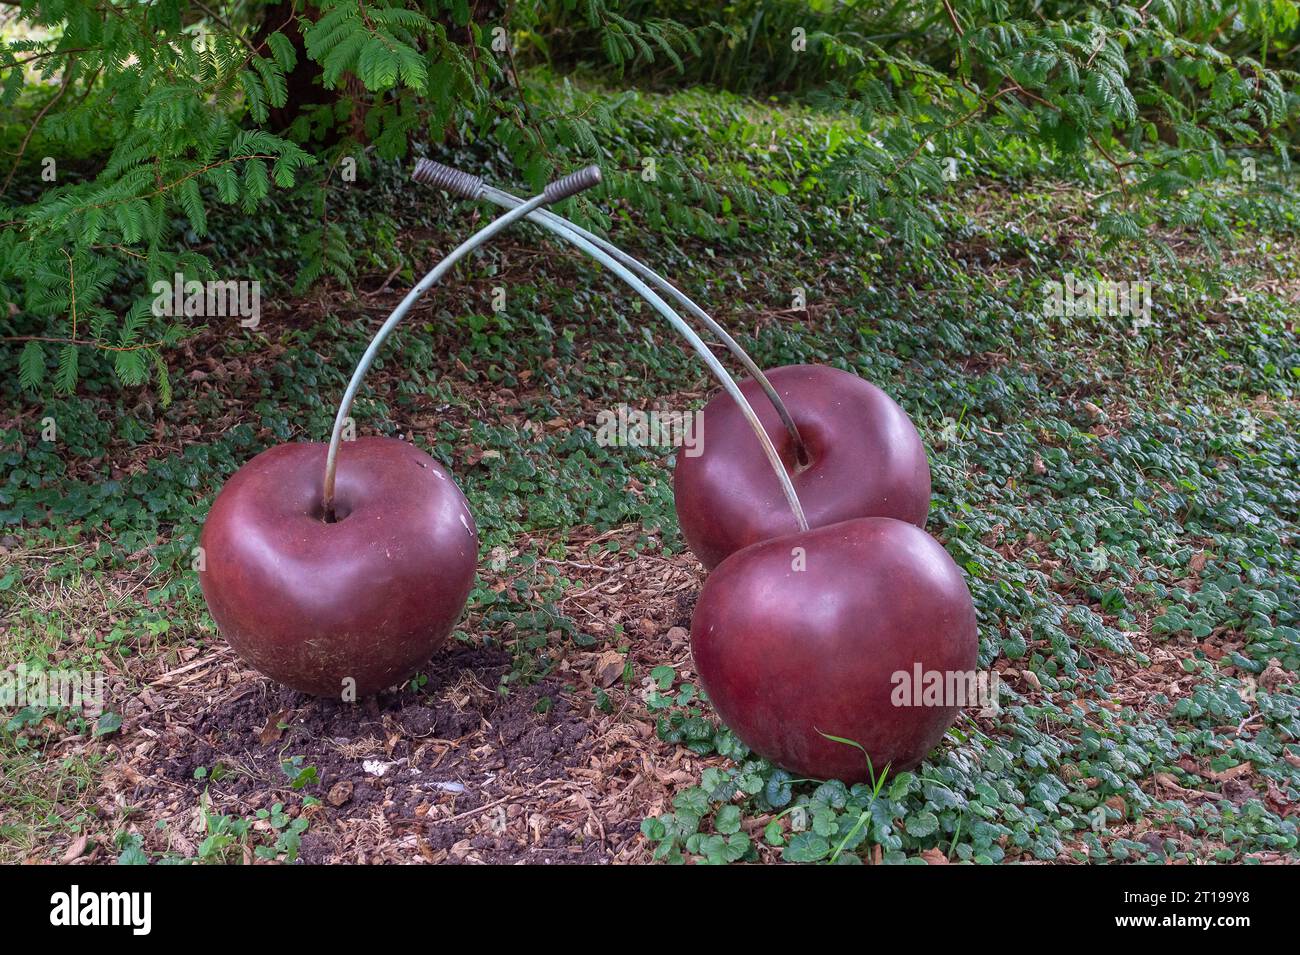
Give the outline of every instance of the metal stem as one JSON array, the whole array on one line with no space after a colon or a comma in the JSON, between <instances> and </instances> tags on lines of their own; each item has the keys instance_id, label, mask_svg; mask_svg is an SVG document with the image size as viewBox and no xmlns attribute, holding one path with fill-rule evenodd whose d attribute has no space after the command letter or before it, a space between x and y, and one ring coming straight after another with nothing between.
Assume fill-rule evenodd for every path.
<instances>
[{"instance_id":1,"label":"metal stem","mask_svg":"<svg viewBox=\"0 0 1300 955\"><path fill-rule=\"evenodd\" d=\"M798 428L783 401L763 371L736 340L700 306L661 275L609 241L546 209L541 209L527 216L531 221L560 226L566 231L595 245L664 293L672 297L719 338L761 388L773 406L794 443L797 459L800 465L806 465L811 459ZM507 208L523 200L495 187L484 185L481 190L481 197Z\"/></svg>"},{"instance_id":2,"label":"metal stem","mask_svg":"<svg viewBox=\"0 0 1300 955\"><path fill-rule=\"evenodd\" d=\"M444 276L461 258L515 221L525 217L552 199L546 192L523 202L486 225L441 260L400 302L374 336L355 369L340 404L333 427L326 462L323 489L323 511L325 521L334 520L334 503L337 462L343 427L362 381L383 344L418 299Z\"/></svg>"},{"instance_id":3,"label":"metal stem","mask_svg":"<svg viewBox=\"0 0 1300 955\"><path fill-rule=\"evenodd\" d=\"M584 237L579 229L560 217L540 215L530 211L527 218L569 242L608 268L648 302L681 334L699 355L722 386L737 403L756 435L776 475L800 529L807 532L809 526L791 479L775 447L754 410L730 374L694 330L647 285L594 242ZM524 207L522 200L489 186L483 186L481 196L517 212Z\"/></svg>"}]
</instances>

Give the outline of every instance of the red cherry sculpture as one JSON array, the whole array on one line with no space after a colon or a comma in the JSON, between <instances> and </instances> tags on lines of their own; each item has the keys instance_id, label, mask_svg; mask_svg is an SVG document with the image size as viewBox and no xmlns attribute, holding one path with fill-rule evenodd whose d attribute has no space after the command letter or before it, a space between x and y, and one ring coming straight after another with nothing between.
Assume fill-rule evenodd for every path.
<instances>
[{"instance_id":1,"label":"red cherry sculpture","mask_svg":"<svg viewBox=\"0 0 1300 955\"><path fill-rule=\"evenodd\" d=\"M722 720L754 751L798 775L855 782L869 779L867 760L857 747L825 738L824 733L856 742L864 748L878 777L887 765L891 774L913 768L938 743L960 709L955 705L896 705L897 673L905 673L916 702L928 702L915 684L917 673L968 674L976 667L978 647L975 610L961 571L939 543L914 525L889 518L864 518L763 541L730 556L709 576L695 607L691 630L692 651L700 680Z\"/></svg>"},{"instance_id":2,"label":"red cherry sculpture","mask_svg":"<svg viewBox=\"0 0 1300 955\"><path fill-rule=\"evenodd\" d=\"M924 445L910 418L883 390L850 373L824 365L781 366L766 374L786 405L807 449L808 461L799 462L794 440L754 380L740 384L791 475L810 527L816 528L857 517L887 516L924 527L932 488ZM694 457L678 451L674 476L674 495L680 526L691 549L710 570L729 555L753 543L799 530L771 466L736 403L725 393L714 397L702 410L702 453Z\"/></svg>"},{"instance_id":3,"label":"red cherry sculpture","mask_svg":"<svg viewBox=\"0 0 1300 955\"><path fill-rule=\"evenodd\" d=\"M359 698L408 679L444 643L463 609L474 579L478 545L477 531L465 498L448 473L433 458L411 445L391 438L363 438L340 445L334 523L323 520L320 483L328 446L320 442L279 445L257 455L230 478L212 506L200 537L205 568L199 575L206 602L222 634L245 662L277 681L309 694L347 698L351 688Z\"/></svg>"}]
</instances>

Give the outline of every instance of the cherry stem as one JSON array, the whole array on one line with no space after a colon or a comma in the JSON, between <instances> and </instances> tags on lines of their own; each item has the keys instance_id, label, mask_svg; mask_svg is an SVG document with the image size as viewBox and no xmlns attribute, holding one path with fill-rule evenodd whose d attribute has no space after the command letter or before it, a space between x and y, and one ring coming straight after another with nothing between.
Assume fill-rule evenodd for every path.
<instances>
[{"instance_id":1,"label":"cherry stem","mask_svg":"<svg viewBox=\"0 0 1300 955\"><path fill-rule=\"evenodd\" d=\"M718 337L761 388L776 411L793 442L798 466L805 467L812 461L804 441L787 407L764 372L738 342L726 329L688 296L659 273L604 238L546 209L539 209L527 217L532 221L561 227L564 231L550 230L568 239L566 232L579 237L595 245L664 293L670 296ZM483 186L482 197L506 207L521 201L518 197L492 186Z\"/></svg>"},{"instance_id":2,"label":"cherry stem","mask_svg":"<svg viewBox=\"0 0 1300 955\"><path fill-rule=\"evenodd\" d=\"M780 398L762 372L737 343L706 313L664 279L608 242L545 210L527 213L527 218L564 239L599 262L614 273L665 317L700 356L718 381L736 402L753 429L778 479L800 530L807 531L809 526L790 476L764 427L738 385L695 331L664 301L617 259L623 259L629 267L640 269L646 277L677 298L722 338L761 384L794 438L801 465L809 460L806 448ZM516 212L523 207L521 199L491 186L483 186L480 196L506 208L513 206Z\"/></svg>"},{"instance_id":3,"label":"cherry stem","mask_svg":"<svg viewBox=\"0 0 1300 955\"><path fill-rule=\"evenodd\" d=\"M352 375L337 412L327 453L322 496L322 514L324 522L335 523L335 489L338 458L343 430L356 395L379 350L416 301L445 275L460 259L514 222L528 215L548 203L557 202L601 183L600 167L590 165L548 184L543 192L501 215L476 232L440 261L400 302L372 339ZM423 160L416 166L415 175L419 179L468 199L478 199L484 187L481 179L440 164Z\"/></svg>"},{"instance_id":4,"label":"cherry stem","mask_svg":"<svg viewBox=\"0 0 1300 955\"><path fill-rule=\"evenodd\" d=\"M544 219L594 244L662 292L672 297L719 338L761 388L776 411L793 442L798 465L804 466L810 463L811 458L797 426L783 401L764 372L738 342L725 328L687 295L650 267L607 240L544 208L527 217L534 221ZM522 201L489 185L484 192L484 197L495 201L494 193L499 193L515 202Z\"/></svg>"},{"instance_id":5,"label":"cherry stem","mask_svg":"<svg viewBox=\"0 0 1300 955\"><path fill-rule=\"evenodd\" d=\"M444 276L457 262L471 251L514 222L524 217L547 202L549 197L544 193L532 198L487 224L445 257L411 290L392 312L371 341L353 373L338 409L327 454L323 487L323 517L328 524L335 521L334 505L336 473L342 433L354 400L364 377L385 341L418 299Z\"/></svg>"}]
</instances>

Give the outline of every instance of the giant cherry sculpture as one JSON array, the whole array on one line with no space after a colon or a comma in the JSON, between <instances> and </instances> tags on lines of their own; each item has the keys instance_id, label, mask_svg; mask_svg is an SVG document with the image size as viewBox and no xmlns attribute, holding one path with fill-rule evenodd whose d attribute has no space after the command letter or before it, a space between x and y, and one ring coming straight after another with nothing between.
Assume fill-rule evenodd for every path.
<instances>
[{"instance_id":1,"label":"giant cherry sculpture","mask_svg":"<svg viewBox=\"0 0 1300 955\"><path fill-rule=\"evenodd\" d=\"M329 445L301 443L276 446L254 457L228 480L210 510L201 535L201 585L208 607L221 633L246 662L274 680L307 693L351 699L377 692L410 677L445 641L462 611L473 581L477 557L477 532L465 498L449 474L429 456L400 440L370 437L343 443L342 434L355 395L378 350L414 303L468 252L534 210L600 182L599 170L593 166L548 185L545 191L486 225L437 264L397 306L368 346L350 380L337 413Z\"/></svg>"},{"instance_id":2,"label":"giant cherry sculpture","mask_svg":"<svg viewBox=\"0 0 1300 955\"><path fill-rule=\"evenodd\" d=\"M334 520L324 521L320 476L327 456L323 443L282 444L260 453L233 475L217 497L205 523L201 540L206 568L199 576L208 607L221 633L246 663L278 682L309 694L347 698L372 694L410 677L445 640L461 613L473 583L477 554L477 531L464 496L440 464L412 445L393 438L363 437L347 443L341 457Z\"/></svg>"}]
</instances>

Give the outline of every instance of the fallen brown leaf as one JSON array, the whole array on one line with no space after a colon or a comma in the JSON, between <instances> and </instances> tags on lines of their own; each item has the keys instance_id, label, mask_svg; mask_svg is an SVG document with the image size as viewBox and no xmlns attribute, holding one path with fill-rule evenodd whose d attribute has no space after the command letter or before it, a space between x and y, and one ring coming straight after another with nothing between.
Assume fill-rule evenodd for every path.
<instances>
[{"instance_id":1,"label":"fallen brown leaf","mask_svg":"<svg viewBox=\"0 0 1300 955\"><path fill-rule=\"evenodd\" d=\"M1252 770L1252 764L1248 761L1222 771L1210 773L1209 778L1217 782L1222 782L1234 779L1251 772Z\"/></svg>"},{"instance_id":2,"label":"fallen brown leaf","mask_svg":"<svg viewBox=\"0 0 1300 955\"><path fill-rule=\"evenodd\" d=\"M610 650L601 654L596 663L593 673L594 678L599 685L606 688L611 686L621 678L625 667L625 659L620 653Z\"/></svg>"},{"instance_id":3,"label":"fallen brown leaf","mask_svg":"<svg viewBox=\"0 0 1300 955\"><path fill-rule=\"evenodd\" d=\"M1106 806L1116 811L1122 820L1127 818L1127 806L1125 800L1117 794L1108 798L1105 802Z\"/></svg>"},{"instance_id":4,"label":"fallen brown leaf","mask_svg":"<svg viewBox=\"0 0 1300 955\"><path fill-rule=\"evenodd\" d=\"M287 709L274 712L269 716L265 725L259 733L259 742L264 746L270 745L280 740L283 733L284 725L293 711Z\"/></svg>"},{"instance_id":5,"label":"fallen brown leaf","mask_svg":"<svg viewBox=\"0 0 1300 955\"><path fill-rule=\"evenodd\" d=\"M88 843L88 837L85 833L75 839L64 854L61 861L65 864L72 862L84 854Z\"/></svg>"}]
</instances>

